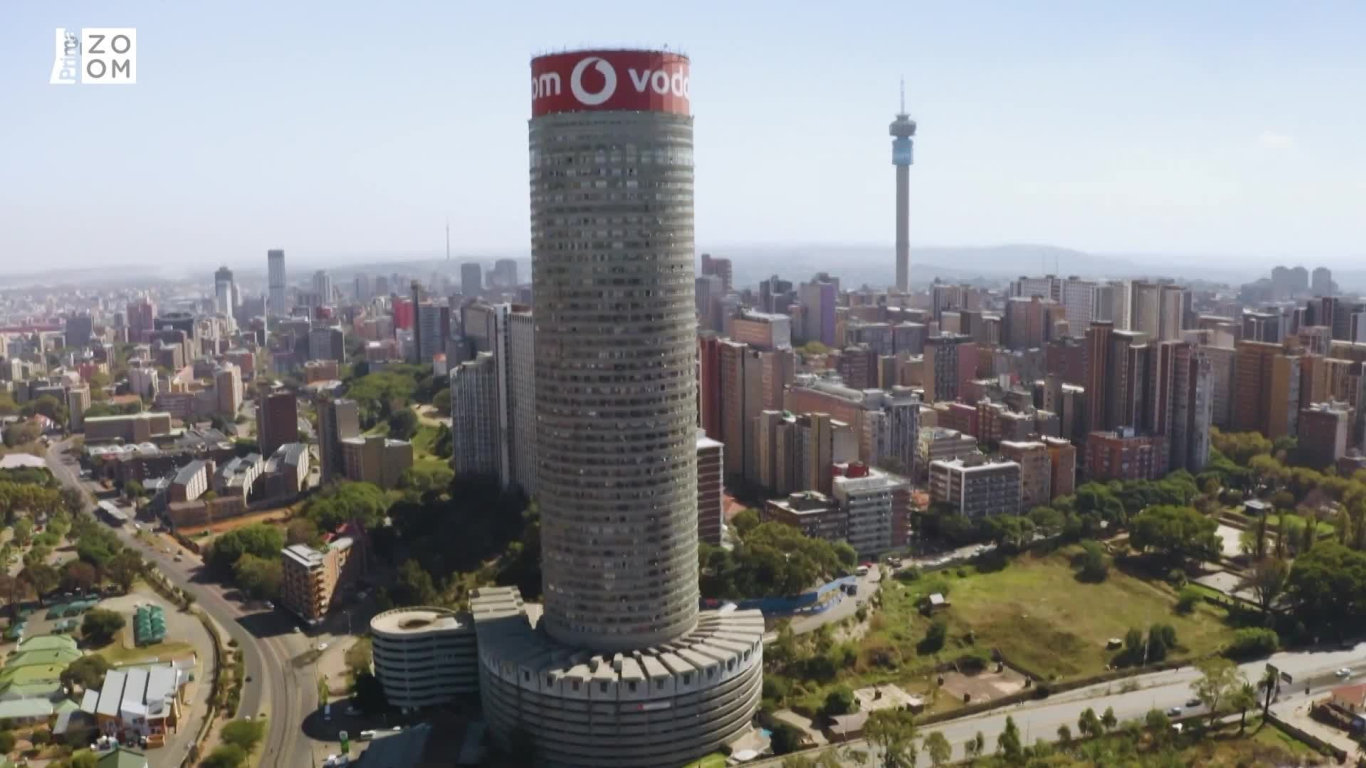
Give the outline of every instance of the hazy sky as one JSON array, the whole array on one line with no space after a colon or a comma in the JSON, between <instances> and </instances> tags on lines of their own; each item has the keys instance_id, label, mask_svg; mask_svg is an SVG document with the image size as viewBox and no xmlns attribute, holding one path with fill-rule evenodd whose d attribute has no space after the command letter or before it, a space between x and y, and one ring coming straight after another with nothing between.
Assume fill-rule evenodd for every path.
<instances>
[{"instance_id":1,"label":"hazy sky","mask_svg":"<svg viewBox=\"0 0 1366 768\"><path fill-rule=\"evenodd\" d=\"M968 2L572 2L101 0L4 0L0 5L0 270L127 263L263 266L265 249L280 246L299 262L339 255L439 251L448 217L456 253L524 252L528 248L526 119L529 115L529 56L538 51L586 45L670 45L692 55L692 103L696 118L698 244L816 242L891 244L893 177L887 126L897 107L897 77L905 74L908 105L919 126L912 177L912 246L1036 242L1107 252L1200 253L1232 263L1295 259L1349 267L1366 257L1366 2L1219 0ZM124 87L49 86L53 28L133 25L139 32L138 84Z\"/></svg>"}]
</instances>

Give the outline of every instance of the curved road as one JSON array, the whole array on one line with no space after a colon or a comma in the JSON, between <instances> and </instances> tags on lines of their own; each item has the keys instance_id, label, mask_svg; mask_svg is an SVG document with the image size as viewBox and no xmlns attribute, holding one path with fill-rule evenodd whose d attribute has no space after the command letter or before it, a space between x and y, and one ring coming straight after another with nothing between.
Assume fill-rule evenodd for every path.
<instances>
[{"instance_id":1,"label":"curved road","mask_svg":"<svg viewBox=\"0 0 1366 768\"><path fill-rule=\"evenodd\" d=\"M127 528L115 530L122 541L136 550L176 585L195 597L196 603L235 640L244 660L246 678L238 712L240 717L268 716L268 730L261 756L261 766L310 766L314 764L312 749L301 733L304 718L317 707L316 683L307 675L307 671L294 665L293 659L308 650L304 635L291 635L293 623L273 612L244 610L241 604L228 598L224 589L215 584L195 581L196 572L203 568L188 550L182 562L176 562L173 553L179 550L171 544L169 553L138 538ZM75 466L63 460L69 440L51 445L45 461L61 484L78 489L86 498L88 511L94 507L93 495L79 477Z\"/></svg>"}]
</instances>

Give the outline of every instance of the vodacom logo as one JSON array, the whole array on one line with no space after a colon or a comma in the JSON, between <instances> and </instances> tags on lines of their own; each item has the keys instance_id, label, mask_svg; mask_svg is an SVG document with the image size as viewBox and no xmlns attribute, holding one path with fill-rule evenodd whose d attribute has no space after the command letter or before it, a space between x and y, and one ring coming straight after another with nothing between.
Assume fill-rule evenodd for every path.
<instances>
[{"instance_id":1,"label":"vodacom logo","mask_svg":"<svg viewBox=\"0 0 1366 768\"><path fill-rule=\"evenodd\" d=\"M571 91L576 99L581 103L587 106L596 106L602 104L612 97L617 87L617 76L615 70L611 64L603 58L595 56L589 56L579 61L572 70L570 80ZM591 92L584 88L582 81L584 73L590 66L594 67L603 78L604 83L601 89L596 92Z\"/></svg>"}]
</instances>

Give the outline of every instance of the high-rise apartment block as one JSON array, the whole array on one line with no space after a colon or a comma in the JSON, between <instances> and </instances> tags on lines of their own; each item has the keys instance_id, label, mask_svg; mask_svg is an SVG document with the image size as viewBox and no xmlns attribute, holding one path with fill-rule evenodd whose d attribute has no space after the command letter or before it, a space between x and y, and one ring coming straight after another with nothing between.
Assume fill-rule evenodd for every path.
<instances>
[{"instance_id":1,"label":"high-rise apartment block","mask_svg":"<svg viewBox=\"0 0 1366 768\"><path fill-rule=\"evenodd\" d=\"M450 381L452 427L452 467L457 476L479 475L491 477L506 477L509 470L502 432L499 428L500 414L498 378L494 356L487 352L479 352L474 360L465 362L451 370Z\"/></svg>"},{"instance_id":2,"label":"high-rise apartment block","mask_svg":"<svg viewBox=\"0 0 1366 768\"><path fill-rule=\"evenodd\" d=\"M1300 411L1298 426L1298 446L1306 464L1317 467L1326 467L1334 464L1347 453L1351 428L1351 410L1345 403L1333 402L1316 402Z\"/></svg>"},{"instance_id":3,"label":"high-rise apartment block","mask_svg":"<svg viewBox=\"0 0 1366 768\"><path fill-rule=\"evenodd\" d=\"M478 299L483 293L482 265L476 262L468 262L461 264L460 270L462 297L466 300Z\"/></svg>"},{"instance_id":4,"label":"high-rise apartment block","mask_svg":"<svg viewBox=\"0 0 1366 768\"><path fill-rule=\"evenodd\" d=\"M412 442L390 439L382 435L362 435L341 439L343 467L346 478L354 481L371 483L387 489L396 487L404 472L413 465L414 456Z\"/></svg>"},{"instance_id":5,"label":"high-rise apartment block","mask_svg":"<svg viewBox=\"0 0 1366 768\"><path fill-rule=\"evenodd\" d=\"M289 313L285 260L284 250L268 250L268 288L267 311L268 315L273 318L287 317Z\"/></svg>"},{"instance_id":6,"label":"high-rise apartment block","mask_svg":"<svg viewBox=\"0 0 1366 768\"><path fill-rule=\"evenodd\" d=\"M698 485L698 540L714 546L721 546L724 527L724 490L723 486L724 454L724 443L708 438L704 433L697 437Z\"/></svg>"},{"instance_id":7,"label":"high-rise apartment block","mask_svg":"<svg viewBox=\"0 0 1366 768\"><path fill-rule=\"evenodd\" d=\"M1271 439L1296 434L1300 407L1301 357L1287 354L1279 344L1244 340L1237 343L1236 348L1233 414L1233 429L1240 431L1256 431Z\"/></svg>"},{"instance_id":8,"label":"high-rise apartment block","mask_svg":"<svg viewBox=\"0 0 1366 768\"><path fill-rule=\"evenodd\" d=\"M282 444L299 442L298 411L296 394L288 391L276 391L265 394L257 399L256 419L257 423L257 439L261 454L270 457Z\"/></svg>"},{"instance_id":9,"label":"high-rise apartment block","mask_svg":"<svg viewBox=\"0 0 1366 768\"><path fill-rule=\"evenodd\" d=\"M358 404L353 400L345 399L321 400L318 405L318 438L322 481L326 483L345 476L345 466L343 440L359 438L361 434Z\"/></svg>"}]
</instances>

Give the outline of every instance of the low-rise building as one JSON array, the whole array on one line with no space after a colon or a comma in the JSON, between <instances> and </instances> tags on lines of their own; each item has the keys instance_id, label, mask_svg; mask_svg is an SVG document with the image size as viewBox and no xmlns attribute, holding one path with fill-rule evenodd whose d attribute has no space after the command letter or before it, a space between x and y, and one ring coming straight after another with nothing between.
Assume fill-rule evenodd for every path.
<instances>
[{"instance_id":1,"label":"low-rise building","mask_svg":"<svg viewBox=\"0 0 1366 768\"><path fill-rule=\"evenodd\" d=\"M182 691L194 661L108 670L100 690L86 690L80 709L95 716L96 724L102 734L126 741L145 738L149 747L163 746L167 735L177 729L182 713Z\"/></svg>"},{"instance_id":2,"label":"low-rise building","mask_svg":"<svg viewBox=\"0 0 1366 768\"><path fill-rule=\"evenodd\" d=\"M141 443L150 441L153 437L170 434L171 428L171 414L164 412L143 412L135 414L94 417L86 417L83 422L86 444L107 441L121 441L125 443Z\"/></svg>"},{"instance_id":3,"label":"low-rise building","mask_svg":"<svg viewBox=\"0 0 1366 768\"><path fill-rule=\"evenodd\" d=\"M177 470L170 484L168 498L171 503L180 502L189 502L197 499L209 490L210 462L194 460Z\"/></svg>"},{"instance_id":4,"label":"low-rise building","mask_svg":"<svg viewBox=\"0 0 1366 768\"><path fill-rule=\"evenodd\" d=\"M1168 467L1168 438L1161 435L1140 435L1128 428L1115 431L1094 431L1089 433L1085 447L1085 466L1087 478L1094 481L1125 480L1151 480L1159 478L1166 474Z\"/></svg>"},{"instance_id":5,"label":"low-rise building","mask_svg":"<svg viewBox=\"0 0 1366 768\"><path fill-rule=\"evenodd\" d=\"M766 502L763 511L763 521L779 522L797 528L808 537L834 541L846 540L847 534L847 516L833 499L817 491L799 491L780 499L771 499Z\"/></svg>"},{"instance_id":6,"label":"low-rise building","mask_svg":"<svg viewBox=\"0 0 1366 768\"><path fill-rule=\"evenodd\" d=\"M962 458L978 452L977 440L975 436L963 433L957 430L940 427L921 427L917 447L917 466L925 468L926 473L931 462Z\"/></svg>"},{"instance_id":7,"label":"low-rise building","mask_svg":"<svg viewBox=\"0 0 1366 768\"><path fill-rule=\"evenodd\" d=\"M266 463L259 454L253 453L243 457L236 457L223 464L215 473L213 487L218 496L236 496L248 501L253 494L253 488L261 474L265 471Z\"/></svg>"}]
</instances>

